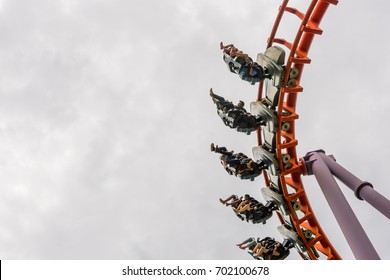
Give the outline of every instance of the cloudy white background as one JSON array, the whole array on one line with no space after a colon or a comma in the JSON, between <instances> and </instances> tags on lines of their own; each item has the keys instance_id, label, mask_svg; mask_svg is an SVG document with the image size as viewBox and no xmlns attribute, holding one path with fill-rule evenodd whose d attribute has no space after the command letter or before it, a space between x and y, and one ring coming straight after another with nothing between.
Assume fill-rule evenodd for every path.
<instances>
[{"instance_id":1,"label":"cloudy white background","mask_svg":"<svg viewBox=\"0 0 390 280\"><path fill-rule=\"evenodd\" d=\"M223 169L216 154L209 153L210 142L251 155L251 150L257 141L255 135L238 134L222 124L208 95L209 88L233 101L243 100L248 104L257 97L257 87L244 82L228 71L222 60L218 42L234 43L253 57L264 50L280 1L267 0L223 1L191 0L144 1L122 0L56 0L0 0L0 259L251 259L234 245L251 236L282 238L276 229L278 221L275 217L264 225L248 224L237 219L230 210L217 201L234 193L240 195L248 193L262 201L260 189L264 184L261 178L249 183L228 175ZM388 73L390 41L388 12L390 5L387 1L359 1L341 1L337 7L331 6L321 25L325 33L315 39L310 52L312 63L305 67L301 83L305 91L299 95L297 110L301 117L297 122L298 155L321 148L362 179L372 182L379 192L390 198L388 173L390 153L388 149L390 108ZM381 257L390 260L390 221L364 202L356 200L349 190L345 188L345 193ZM314 179L305 176L304 182L315 212L328 236L344 259L354 259ZM287 14L278 35L291 40L296 33L298 20ZM304 7L310 1L290 1L292 6ZM293 251L289 259L299 259Z\"/></svg>"}]
</instances>

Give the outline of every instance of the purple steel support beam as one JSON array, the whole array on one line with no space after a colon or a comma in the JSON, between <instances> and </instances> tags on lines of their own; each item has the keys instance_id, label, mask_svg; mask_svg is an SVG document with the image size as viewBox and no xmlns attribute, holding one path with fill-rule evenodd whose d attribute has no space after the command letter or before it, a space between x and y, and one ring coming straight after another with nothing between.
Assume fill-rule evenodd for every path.
<instances>
[{"instance_id":1,"label":"purple steel support beam","mask_svg":"<svg viewBox=\"0 0 390 280\"><path fill-rule=\"evenodd\" d=\"M304 158L303 157L308 176L314 174L327 201L354 255L357 260L379 260L380 258L353 211L339 187L336 181L325 162L320 154L325 152L323 151L315 151L308 153Z\"/></svg>"},{"instance_id":2,"label":"purple steel support beam","mask_svg":"<svg viewBox=\"0 0 390 280\"><path fill-rule=\"evenodd\" d=\"M334 176L335 176L354 192L356 197L361 200L365 200L376 209L389 219L390 219L390 200L389 200L374 189L371 183L363 181L358 178L350 172L340 165L332 158L322 153L318 153L325 162Z\"/></svg>"}]
</instances>

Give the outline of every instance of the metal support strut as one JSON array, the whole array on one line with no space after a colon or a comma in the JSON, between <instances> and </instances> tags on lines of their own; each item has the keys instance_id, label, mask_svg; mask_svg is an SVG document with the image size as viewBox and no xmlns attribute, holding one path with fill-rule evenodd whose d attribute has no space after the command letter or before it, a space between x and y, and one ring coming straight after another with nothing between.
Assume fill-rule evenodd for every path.
<instances>
[{"instance_id":1,"label":"metal support strut","mask_svg":"<svg viewBox=\"0 0 390 280\"><path fill-rule=\"evenodd\" d=\"M390 219L390 201L386 198L374 190L373 186L370 183L362 181L347 170L335 162L334 157L325 155L324 150L319 150L308 153L303 159L306 170L306 175L314 175L319 184L324 195L327 200L344 235L356 259L373 260L380 258L357 218L340 189L334 177L335 176L352 190L354 191L356 197L361 200L365 200L384 215Z\"/></svg>"}]
</instances>

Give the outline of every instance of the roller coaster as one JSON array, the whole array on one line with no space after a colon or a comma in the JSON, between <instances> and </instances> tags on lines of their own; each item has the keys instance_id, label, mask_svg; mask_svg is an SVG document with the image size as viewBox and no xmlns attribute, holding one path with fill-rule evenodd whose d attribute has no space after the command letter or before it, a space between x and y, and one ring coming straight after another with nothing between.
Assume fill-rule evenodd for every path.
<instances>
[{"instance_id":1,"label":"roller coaster","mask_svg":"<svg viewBox=\"0 0 390 280\"><path fill-rule=\"evenodd\" d=\"M314 175L356 259L369 259L376 260L380 258L336 182L335 177L352 190L357 198L368 203L390 219L390 201L375 190L369 182L362 181L335 161L334 157L328 155L322 150L308 152L305 156L298 157L296 149L298 142L295 132L296 120L300 117L296 111L297 98L303 90L300 82L305 65L310 64L309 51L314 38L323 32L319 26L329 7L338 5L338 0L308 0L307 10L303 12L289 5L290 0L282 0L264 52L257 55L256 61L233 45L220 45L223 52L223 59L230 71L236 74L243 80L253 85L259 83L257 99L250 104L250 112L245 111L243 101L236 105L211 91L210 95L217 107L217 112L226 126L246 134L257 133L257 144L252 150L253 158L212 144L211 151L221 154L221 162L227 172L241 179L254 181L260 175L264 176L265 187L260 189L266 204L261 203L248 194L241 197L233 195L225 200L221 199L221 203L232 207L236 215L242 220L250 221L254 224L263 224L275 214L280 222L278 229L283 238L283 243L269 237L261 238L249 238L238 245L240 249L247 250L255 259L276 260L287 258L291 249L295 248L302 259L312 260L319 259L338 260L342 258L326 235L315 215L302 181L302 176ZM278 30L286 13L292 14L300 23L294 41L290 42L279 36Z\"/></svg>"}]
</instances>

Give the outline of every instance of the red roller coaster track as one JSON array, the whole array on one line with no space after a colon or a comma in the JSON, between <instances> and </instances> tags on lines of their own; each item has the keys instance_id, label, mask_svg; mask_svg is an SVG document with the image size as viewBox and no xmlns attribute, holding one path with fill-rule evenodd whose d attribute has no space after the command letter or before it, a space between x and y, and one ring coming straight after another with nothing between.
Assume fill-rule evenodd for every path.
<instances>
[{"instance_id":1,"label":"red roller coaster track","mask_svg":"<svg viewBox=\"0 0 390 280\"><path fill-rule=\"evenodd\" d=\"M305 64L309 64L312 60L307 56L313 40L316 35L321 35L322 31L319 27L321 21L327 10L330 5L337 5L338 0L312 0L305 13L289 6L289 0L284 0L281 5L268 40L267 48L276 44L284 46L290 52L285 67L285 75L284 82L281 88L277 106L278 128L276 135L276 156L278 160L280 168L280 173L279 177L283 195L288 205L290 212L291 225L299 236L307 250L307 256L301 255L304 258L317 259L321 256L316 252L322 253L327 259L342 259L326 236L317 219L311 207L300 176L305 174L305 169L301 160L297 156L296 147L298 143L295 134L295 122L299 116L296 112L297 97L303 90L300 84L301 77ZM299 28L293 42L290 42L280 37L276 37L278 29L283 17L286 12L295 15L300 22ZM287 87L288 76L292 68L298 69L299 73L296 79L296 87ZM286 154L290 156L290 164L288 168L283 167L282 155ZM263 83L260 83L259 88L257 102L262 100ZM262 145L261 129L257 130L258 146ZM270 180L267 171L264 171L265 184L270 185ZM289 123L289 130L283 130L281 128L283 123ZM294 209L293 205L297 200L300 205L300 209ZM312 233L311 238L305 237L306 232ZM279 215L280 222L284 224L285 220Z\"/></svg>"}]
</instances>

